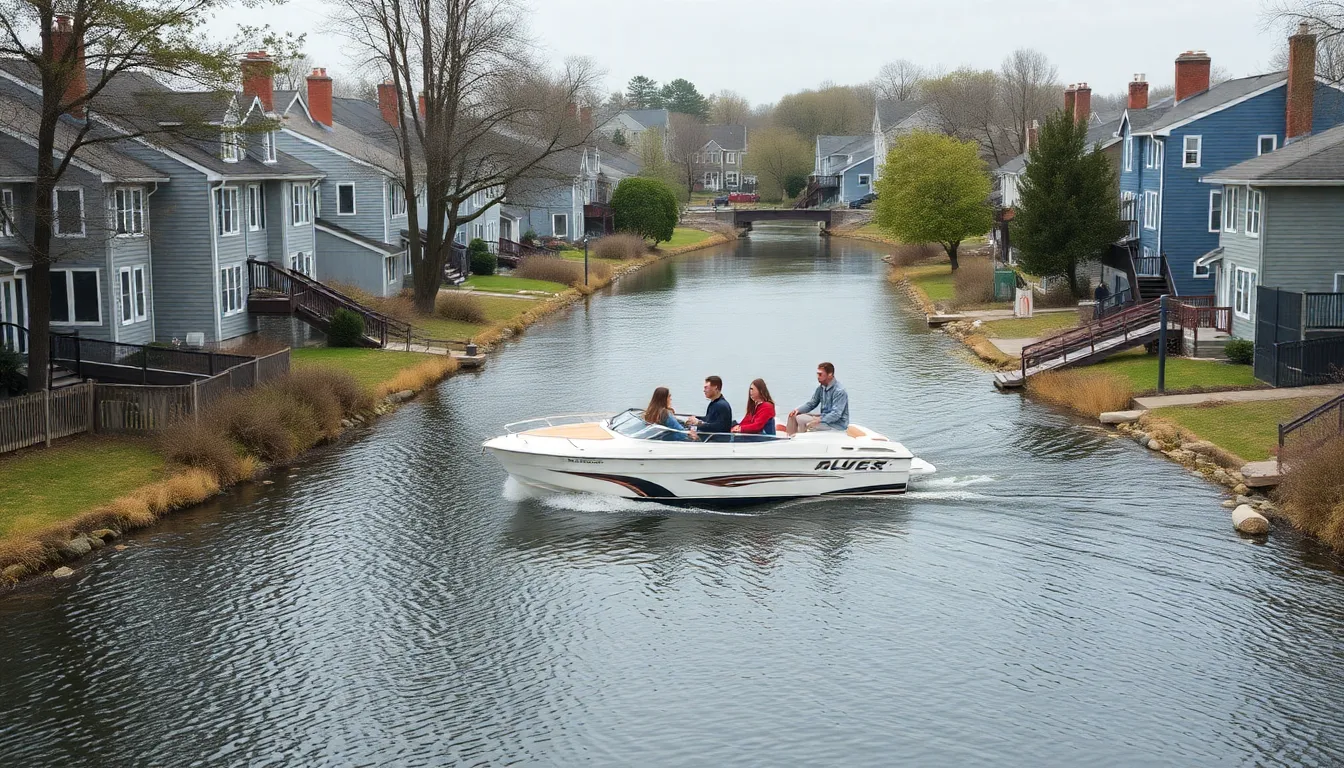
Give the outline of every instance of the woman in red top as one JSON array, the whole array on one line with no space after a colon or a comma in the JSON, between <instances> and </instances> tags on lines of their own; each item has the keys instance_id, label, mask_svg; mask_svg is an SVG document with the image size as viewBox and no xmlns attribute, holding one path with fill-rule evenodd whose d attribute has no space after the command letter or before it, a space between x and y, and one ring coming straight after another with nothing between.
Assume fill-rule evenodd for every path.
<instances>
[{"instance_id":1,"label":"woman in red top","mask_svg":"<svg viewBox=\"0 0 1344 768\"><path fill-rule=\"evenodd\" d=\"M774 402L763 379L757 378L751 384L749 390L749 397L745 418L736 426L730 430L735 433L776 435L775 408Z\"/></svg>"}]
</instances>

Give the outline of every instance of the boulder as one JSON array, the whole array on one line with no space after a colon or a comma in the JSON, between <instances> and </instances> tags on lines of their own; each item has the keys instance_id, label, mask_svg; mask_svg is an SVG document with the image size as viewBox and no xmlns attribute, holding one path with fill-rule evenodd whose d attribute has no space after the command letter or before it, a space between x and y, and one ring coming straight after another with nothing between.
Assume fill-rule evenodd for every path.
<instances>
[{"instance_id":1,"label":"boulder","mask_svg":"<svg viewBox=\"0 0 1344 768\"><path fill-rule=\"evenodd\" d=\"M1158 451L1162 450L1162 445L1155 439L1149 439L1146 444L1147 448L1154 451Z\"/></svg>"},{"instance_id":2,"label":"boulder","mask_svg":"<svg viewBox=\"0 0 1344 768\"><path fill-rule=\"evenodd\" d=\"M1238 494L1235 499L1237 504L1239 505L1254 506L1255 500L1247 496L1242 494Z\"/></svg>"},{"instance_id":3,"label":"boulder","mask_svg":"<svg viewBox=\"0 0 1344 768\"><path fill-rule=\"evenodd\" d=\"M414 392L408 389L409 390L402 390L391 394L387 396L387 400L392 403L401 403L410 399L414 396Z\"/></svg>"},{"instance_id":4,"label":"boulder","mask_svg":"<svg viewBox=\"0 0 1344 768\"><path fill-rule=\"evenodd\" d=\"M104 541L115 539L119 537L120 533L112 529L105 528L92 531L89 535Z\"/></svg>"},{"instance_id":5,"label":"boulder","mask_svg":"<svg viewBox=\"0 0 1344 768\"><path fill-rule=\"evenodd\" d=\"M1236 485L1231 482L1231 478L1225 470L1219 468L1214 471L1211 476L1214 481L1222 485L1231 487L1229 486Z\"/></svg>"},{"instance_id":6,"label":"boulder","mask_svg":"<svg viewBox=\"0 0 1344 768\"><path fill-rule=\"evenodd\" d=\"M1132 437L1138 444L1146 446L1150 439L1148 435L1141 430L1136 430L1132 433Z\"/></svg>"},{"instance_id":7,"label":"boulder","mask_svg":"<svg viewBox=\"0 0 1344 768\"><path fill-rule=\"evenodd\" d=\"M1132 410L1130 411L1118 411L1101 413L1099 417L1101 423L1119 425L1137 422L1144 412L1140 410Z\"/></svg>"},{"instance_id":8,"label":"boulder","mask_svg":"<svg viewBox=\"0 0 1344 768\"><path fill-rule=\"evenodd\" d=\"M105 542L100 538L90 535L84 538L90 545L92 550L98 550L106 546Z\"/></svg>"},{"instance_id":9,"label":"boulder","mask_svg":"<svg viewBox=\"0 0 1344 768\"><path fill-rule=\"evenodd\" d=\"M73 569L63 566L52 571L52 576L55 578L66 578L72 576L74 573Z\"/></svg>"},{"instance_id":10,"label":"boulder","mask_svg":"<svg viewBox=\"0 0 1344 768\"><path fill-rule=\"evenodd\" d=\"M6 580L15 581L19 580L31 573L31 569L27 565L21 564L13 564L6 567L0 572L0 576Z\"/></svg>"},{"instance_id":11,"label":"boulder","mask_svg":"<svg viewBox=\"0 0 1344 768\"><path fill-rule=\"evenodd\" d=\"M1249 487L1243 483L1239 483L1241 484L1236 484L1233 488L1233 492L1240 496L1244 496L1249 493Z\"/></svg>"},{"instance_id":12,"label":"boulder","mask_svg":"<svg viewBox=\"0 0 1344 768\"><path fill-rule=\"evenodd\" d=\"M1229 509L1233 509L1238 506L1235 500L1231 499L1226 499L1220 504L1225 508Z\"/></svg>"},{"instance_id":13,"label":"boulder","mask_svg":"<svg viewBox=\"0 0 1344 768\"><path fill-rule=\"evenodd\" d=\"M62 545L61 550L62 554L68 557L81 557L88 554L92 549L92 545L90 541L87 537L81 535L74 538Z\"/></svg>"},{"instance_id":14,"label":"boulder","mask_svg":"<svg viewBox=\"0 0 1344 768\"><path fill-rule=\"evenodd\" d=\"M1263 535L1269 532L1269 521L1249 505L1244 504L1235 508L1232 513L1232 520L1237 531L1245 534L1256 535Z\"/></svg>"}]
</instances>

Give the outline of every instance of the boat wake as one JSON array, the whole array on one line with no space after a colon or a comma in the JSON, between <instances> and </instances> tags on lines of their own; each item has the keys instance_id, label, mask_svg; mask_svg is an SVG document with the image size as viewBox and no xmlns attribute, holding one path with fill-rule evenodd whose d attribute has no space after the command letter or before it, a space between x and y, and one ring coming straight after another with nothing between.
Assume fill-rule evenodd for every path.
<instances>
[{"instance_id":1,"label":"boat wake","mask_svg":"<svg viewBox=\"0 0 1344 768\"><path fill-rule=\"evenodd\" d=\"M994 477L986 475L976 475L964 477L937 477L915 482L904 495L905 497L926 500L964 501L986 499L986 495L965 489L972 486L994 482Z\"/></svg>"}]
</instances>

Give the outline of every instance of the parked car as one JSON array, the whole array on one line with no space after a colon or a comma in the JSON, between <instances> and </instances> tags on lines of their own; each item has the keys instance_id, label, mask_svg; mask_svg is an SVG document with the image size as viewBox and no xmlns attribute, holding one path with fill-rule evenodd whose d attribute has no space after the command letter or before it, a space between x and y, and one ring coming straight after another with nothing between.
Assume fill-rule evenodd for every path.
<instances>
[{"instance_id":1,"label":"parked car","mask_svg":"<svg viewBox=\"0 0 1344 768\"><path fill-rule=\"evenodd\" d=\"M729 194L728 198L729 202L736 203L755 203L759 202L759 195L755 193L741 192L734 192Z\"/></svg>"},{"instance_id":2,"label":"parked car","mask_svg":"<svg viewBox=\"0 0 1344 768\"><path fill-rule=\"evenodd\" d=\"M876 193L868 193L862 197L849 202L849 209L858 209L863 208L870 204L877 199Z\"/></svg>"},{"instance_id":3,"label":"parked car","mask_svg":"<svg viewBox=\"0 0 1344 768\"><path fill-rule=\"evenodd\" d=\"M714 198L712 202L713 206L726 206L729 204L731 196L726 194L724 195L720 195Z\"/></svg>"}]
</instances>

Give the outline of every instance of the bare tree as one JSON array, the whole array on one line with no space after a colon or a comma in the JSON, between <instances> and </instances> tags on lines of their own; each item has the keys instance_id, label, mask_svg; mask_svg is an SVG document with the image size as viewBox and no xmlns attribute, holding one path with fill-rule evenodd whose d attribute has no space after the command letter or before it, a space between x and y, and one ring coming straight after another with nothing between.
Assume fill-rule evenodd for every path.
<instances>
[{"instance_id":1,"label":"bare tree","mask_svg":"<svg viewBox=\"0 0 1344 768\"><path fill-rule=\"evenodd\" d=\"M1282 0L1270 4L1268 11L1269 26L1293 32L1298 25L1305 23L1309 31L1317 35L1317 49L1316 72L1317 76L1333 84L1344 84L1344 3L1339 0ZM1286 47L1280 47L1271 59L1271 66L1275 69L1288 69L1288 51Z\"/></svg>"},{"instance_id":2,"label":"bare tree","mask_svg":"<svg viewBox=\"0 0 1344 768\"><path fill-rule=\"evenodd\" d=\"M982 157L996 167L1015 155L1012 122L1004 109L999 77L994 72L961 69L941 77L926 81L923 87L925 101L930 107L940 131L961 140L975 141L980 145Z\"/></svg>"},{"instance_id":3,"label":"bare tree","mask_svg":"<svg viewBox=\"0 0 1344 768\"><path fill-rule=\"evenodd\" d=\"M776 125L789 128L809 140L818 135L857 135L871 130L876 96L872 86L837 86L824 84L819 90L807 90L783 96L773 110L773 120Z\"/></svg>"},{"instance_id":4,"label":"bare tree","mask_svg":"<svg viewBox=\"0 0 1344 768\"><path fill-rule=\"evenodd\" d=\"M688 193L693 191L696 180L703 168L700 155L705 145L709 140L709 132L707 126L695 116L674 112L670 117L669 133L670 139L667 148L668 160L676 171L678 180L685 185Z\"/></svg>"},{"instance_id":5,"label":"bare tree","mask_svg":"<svg viewBox=\"0 0 1344 768\"><path fill-rule=\"evenodd\" d=\"M882 65L873 83L878 98L882 100L907 101L919 99L920 85L927 75L923 68L905 59L899 59Z\"/></svg>"},{"instance_id":6,"label":"bare tree","mask_svg":"<svg viewBox=\"0 0 1344 768\"><path fill-rule=\"evenodd\" d=\"M314 60L307 55L299 53L276 63L273 79L274 86L277 90L296 91L306 91L306 78L315 66Z\"/></svg>"},{"instance_id":7,"label":"bare tree","mask_svg":"<svg viewBox=\"0 0 1344 768\"><path fill-rule=\"evenodd\" d=\"M724 89L710 97L710 107L711 121L716 124L727 125L744 125L751 113L751 105L745 97L734 91Z\"/></svg>"},{"instance_id":8,"label":"bare tree","mask_svg":"<svg viewBox=\"0 0 1344 768\"><path fill-rule=\"evenodd\" d=\"M400 116L395 127L408 203L415 193L420 204L407 204L408 238L416 308L424 313L432 312L454 232L502 200L510 184L528 175L553 172L547 159L584 146L592 137L591 113L601 98L596 92L600 72L585 59L569 59L558 72L551 71L538 56L522 22L524 15L516 0L333 0L338 27L363 53L364 61L389 77L397 97ZM468 212L465 203L480 192L483 203ZM418 97L424 100L424 113L417 107Z\"/></svg>"},{"instance_id":9,"label":"bare tree","mask_svg":"<svg viewBox=\"0 0 1344 768\"><path fill-rule=\"evenodd\" d=\"M787 181L791 175L805 175L812 169L813 155L810 145L795 133L785 128L773 127L755 133L751 139L751 152L746 156L747 170L757 175L761 180L766 199L782 199L786 193Z\"/></svg>"},{"instance_id":10,"label":"bare tree","mask_svg":"<svg viewBox=\"0 0 1344 768\"><path fill-rule=\"evenodd\" d=\"M333 96L341 98L357 99L372 102L377 100L377 82L373 79L363 76L357 77L338 77L333 79Z\"/></svg>"},{"instance_id":11,"label":"bare tree","mask_svg":"<svg viewBox=\"0 0 1344 768\"><path fill-rule=\"evenodd\" d=\"M1045 118L1057 108L1060 89L1057 79L1057 68L1049 62L1045 55L1032 49L1017 49L1005 58L999 72L1001 94L1003 99L1006 119L1011 122L1009 149L1014 155L1026 151L1028 130L1033 121L1044 122Z\"/></svg>"}]
</instances>

